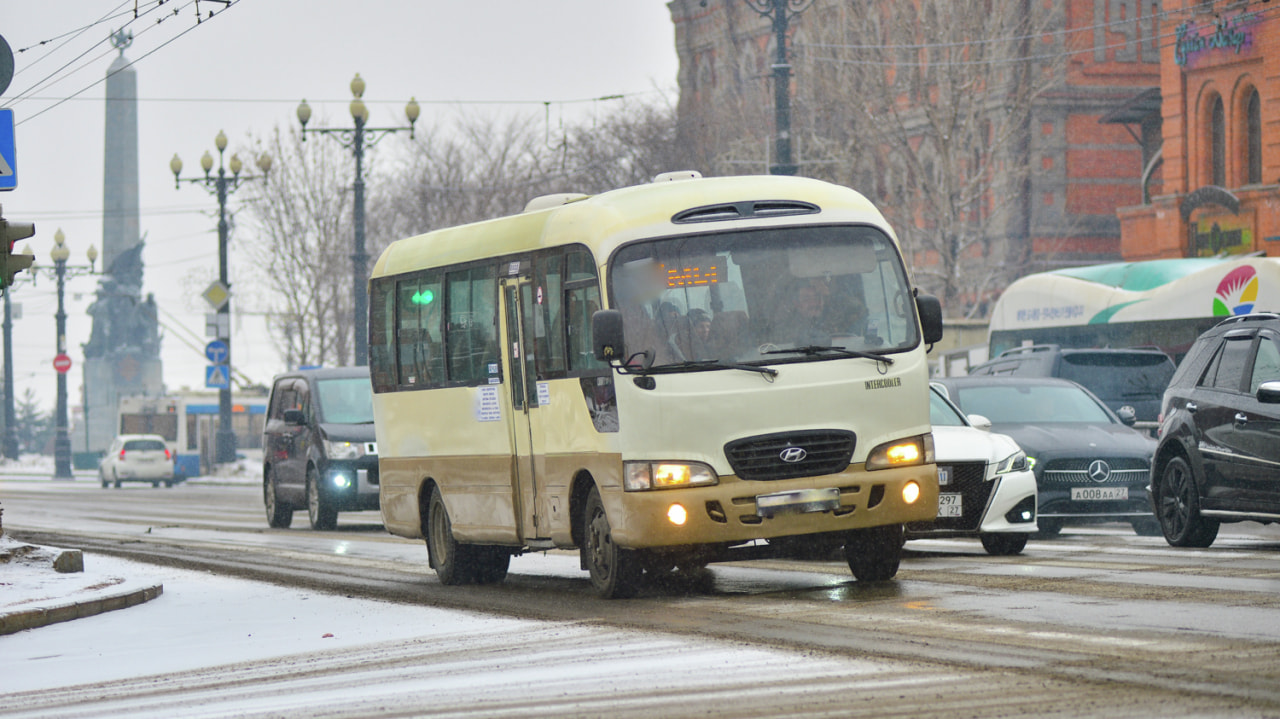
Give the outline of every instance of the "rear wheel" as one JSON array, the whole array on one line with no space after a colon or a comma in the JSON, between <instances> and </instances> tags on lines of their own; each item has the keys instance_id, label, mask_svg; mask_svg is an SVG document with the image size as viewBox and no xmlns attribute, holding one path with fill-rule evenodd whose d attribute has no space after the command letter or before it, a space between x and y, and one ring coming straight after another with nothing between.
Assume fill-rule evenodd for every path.
<instances>
[{"instance_id":1,"label":"rear wheel","mask_svg":"<svg viewBox=\"0 0 1280 719\"><path fill-rule=\"evenodd\" d=\"M122 485L121 481L118 476L118 475L113 468L113 474L114 488L120 489Z\"/></svg>"},{"instance_id":2,"label":"rear wheel","mask_svg":"<svg viewBox=\"0 0 1280 719\"><path fill-rule=\"evenodd\" d=\"M155 488L159 488L161 482L157 481L153 481L152 483L152 487Z\"/></svg>"},{"instance_id":3,"label":"rear wheel","mask_svg":"<svg viewBox=\"0 0 1280 719\"><path fill-rule=\"evenodd\" d=\"M1028 535L1024 533L985 533L980 535L981 543L988 554L995 556L1006 556L1019 554L1026 546L1028 539Z\"/></svg>"},{"instance_id":4,"label":"rear wheel","mask_svg":"<svg viewBox=\"0 0 1280 719\"><path fill-rule=\"evenodd\" d=\"M451 522L441 492L434 487L428 505L427 531L426 535L430 564L443 584L451 586L472 583L486 584L502 582L506 577L511 556L511 551L504 547L471 545L458 542L453 535Z\"/></svg>"},{"instance_id":5,"label":"rear wheel","mask_svg":"<svg viewBox=\"0 0 1280 719\"><path fill-rule=\"evenodd\" d=\"M583 545L581 551L584 565L588 569L593 586L602 598L624 598L634 596L641 584L643 570L638 558L634 552L618 546L613 542L610 525L597 488L593 487L590 491L585 506L581 531Z\"/></svg>"},{"instance_id":6,"label":"rear wheel","mask_svg":"<svg viewBox=\"0 0 1280 719\"><path fill-rule=\"evenodd\" d=\"M338 512L324 495L320 488L316 471L313 465L307 468L306 481L306 493L308 505L308 515L311 528L315 530L330 530L336 528L336 520Z\"/></svg>"},{"instance_id":7,"label":"rear wheel","mask_svg":"<svg viewBox=\"0 0 1280 719\"><path fill-rule=\"evenodd\" d=\"M1219 530L1219 521L1200 516L1198 493L1189 464L1181 457L1173 457L1166 464L1161 474L1157 490L1157 517L1167 542L1172 546L1206 548L1212 544Z\"/></svg>"},{"instance_id":8,"label":"rear wheel","mask_svg":"<svg viewBox=\"0 0 1280 719\"><path fill-rule=\"evenodd\" d=\"M1040 517L1037 520L1038 529L1037 534L1038 538L1050 538L1057 537L1061 532L1063 525L1062 519Z\"/></svg>"},{"instance_id":9,"label":"rear wheel","mask_svg":"<svg viewBox=\"0 0 1280 719\"><path fill-rule=\"evenodd\" d=\"M856 580L867 582L891 580L898 570L904 543L904 532L902 524L892 524L850 531L846 538L844 549L846 560Z\"/></svg>"},{"instance_id":10,"label":"rear wheel","mask_svg":"<svg viewBox=\"0 0 1280 719\"><path fill-rule=\"evenodd\" d=\"M268 470L265 477L263 487L264 505L269 526L273 528L288 528L291 524L293 517L293 510L278 500L273 472Z\"/></svg>"}]
</instances>

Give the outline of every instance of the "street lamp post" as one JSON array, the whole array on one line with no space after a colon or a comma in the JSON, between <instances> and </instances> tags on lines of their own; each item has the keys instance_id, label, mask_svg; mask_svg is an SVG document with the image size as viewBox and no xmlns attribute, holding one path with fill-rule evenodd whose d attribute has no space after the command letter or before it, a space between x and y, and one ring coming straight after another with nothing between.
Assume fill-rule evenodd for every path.
<instances>
[{"instance_id":1,"label":"street lamp post","mask_svg":"<svg viewBox=\"0 0 1280 719\"><path fill-rule=\"evenodd\" d=\"M420 108L414 97L406 104L405 113L409 123L409 128L366 128L369 112L362 98L366 84L357 72L350 84L353 99L349 107L355 129L335 128L306 128L311 116L311 109L304 98L295 111L302 128L302 141L308 132L333 135L343 146L352 150L355 161L354 201L353 216L354 232L353 265L354 361L357 366L367 365L367 284L368 278L367 266L368 258L365 247L365 209L363 169L363 160L366 141L370 148L385 135L408 130L411 140L414 136L414 126L420 113Z\"/></svg>"},{"instance_id":2,"label":"street lamp post","mask_svg":"<svg viewBox=\"0 0 1280 719\"><path fill-rule=\"evenodd\" d=\"M49 255L54 262L54 272L56 280L57 304L56 321L57 353L60 358L66 354L66 314L64 308L64 285L69 272L74 276L80 274L93 274L93 265L97 257L97 250L92 245L87 252L90 262L90 267L67 267L70 252L65 243L65 235L59 228L54 235L55 244ZM66 368L59 367L57 373L55 421L54 456L55 464L53 479L73 479L69 430L67 384Z\"/></svg>"},{"instance_id":3,"label":"street lamp post","mask_svg":"<svg viewBox=\"0 0 1280 719\"><path fill-rule=\"evenodd\" d=\"M227 346L225 362L227 368L226 385L219 388L219 423L215 440L215 464L235 462L236 441L232 423L232 403L230 383L231 371L230 303L228 269L228 224L226 212L227 197L244 182L267 178L271 164L271 157L265 154L260 155L256 162L261 175L242 175L243 164L235 153L224 165L224 154L229 140L221 130L215 138L215 145L219 154L216 178L211 174L215 160L207 150L200 160L204 177L186 178L180 177L183 164L176 152L169 165L175 179L175 189L179 188L182 182L197 184L216 196L219 210L218 233L219 279L222 288L227 294L227 299L216 309L219 316L217 325L219 337ZM227 169L231 170L231 176L227 177Z\"/></svg>"},{"instance_id":4,"label":"street lamp post","mask_svg":"<svg viewBox=\"0 0 1280 719\"><path fill-rule=\"evenodd\" d=\"M790 100L790 65L788 57L786 36L789 29L790 20L812 5L813 0L746 0L747 4L758 13L771 19L775 38L775 61L773 65L775 98L775 163L770 166L770 175L795 175L799 168L793 161L790 129L791 123Z\"/></svg>"}]
</instances>

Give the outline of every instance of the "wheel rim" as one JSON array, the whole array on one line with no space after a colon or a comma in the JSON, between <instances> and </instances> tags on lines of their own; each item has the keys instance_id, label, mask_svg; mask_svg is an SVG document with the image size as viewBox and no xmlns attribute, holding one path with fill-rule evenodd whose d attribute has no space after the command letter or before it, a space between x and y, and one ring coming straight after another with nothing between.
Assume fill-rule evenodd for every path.
<instances>
[{"instance_id":1,"label":"wheel rim","mask_svg":"<svg viewBox=\"0 0 1280 719\"><path fill-rule=\"evenodd\" d=\"M1181 537L1185 532L1190 520L1190 486L1188 474L1183 464L1175 461L1168 464L1165 470L1160 499L1161 520L1172 536Z\"/></svg>"},{"instance_id":2,"label":"wheel rim","mask_svg":"<svg viewBox=\"0 0 1280 719\"><path fill-rule=\"evenodd\" d=\"M593 515L588 526L588 544L592 568L601 581L607 582L614 572L616 547L613 545L608 521L602 509L598 509Z\"/></svg>"},{"instance_id":3,"label":"wheel rim","mask_svg":"<svg viewBox=\"0 0 1280 719\"><path fill-rule=\"evenodd\" d=\"M450 560L447 538L451 534L448 519L441 501L432 502L430 521L430 534L432 554L438 567L447 565Z\"/></svg>"}]
</instances>

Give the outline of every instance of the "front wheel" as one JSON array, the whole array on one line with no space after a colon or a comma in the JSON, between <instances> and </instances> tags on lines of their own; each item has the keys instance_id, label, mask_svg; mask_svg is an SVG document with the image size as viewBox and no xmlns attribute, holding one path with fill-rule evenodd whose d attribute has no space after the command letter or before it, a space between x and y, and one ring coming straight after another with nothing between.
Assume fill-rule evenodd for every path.
<instances>
[{"instance_id":1,"label":"front wheel","mask_svg":"<svg viewBox=\"0 0 1280 719\"><path fill-rule=\"evenodd\" d=\"M276 528L289 528L293 518L293 510L278 499L273 473L268 469L263 485L264 505L269 527Z\"/></svg>"},{"instance_id":2,"label":"front wheel","mask_svg":"<svg viewBox=\"0 0 1280 719\"><path fill-rule=\"evenodd\" d=\"M1173 457L1166 464L1161 474L1157 492L1157 517L1166 540L1171 546L1203 548L1209 547L1216 538L1220 525L1217 520L1207 519L1200 515L1198 491L1195 484L1190 465L1181 457Z\"/></svg>"},{"instance_id":3,"label":"front wheel","mask_svg":"<svg viewBox=\"0 0 1280 719\"><path fill-rule=\"evenodd\" d=\"M326 497L321 492L315 468L308 467L306 478L306 492L308 507L308 515L311 528L315 530L331 530L336 528L337 511Z\"/></svg>"},{"instance_id":4,"label":"front wheel","mask_svg":"<svg viewBox=\"0 0 1280 719\"><path fill-rule=\"evenodd\" d=\"M1028 535L1024 533L986 533L979 535L982 545L989 555L996 556L1007 556L1019 554L1026 546L1028 539Z\"/></svg>"},{"instance_id":5,"label":"front wheel","mask_svg":"<svg viewBox=\"0 0 1280 719\"><path fill-rule=\"evenodd\" d=\"M846 538L844 549L847 563L856 579L863 582L885 581L893 578L898 570L905 537L902 524L892 524L850 531Z\"/></svg>"},{"instance_id":6,"label":"front wheel","mask_svg":"<svg viewBox=\"0 0 1280 719\"><path fill-rule=\"evenodd\" d=\"M633 551L617 546L613 541L610 524L606 514L597 488L592 487L586 501L581 532L583 544L581 548L583 563L589 572L592 584L599 596L608 599L633 597L640 587L643 571L638 558Z\"/></svg>"}]
</instances>

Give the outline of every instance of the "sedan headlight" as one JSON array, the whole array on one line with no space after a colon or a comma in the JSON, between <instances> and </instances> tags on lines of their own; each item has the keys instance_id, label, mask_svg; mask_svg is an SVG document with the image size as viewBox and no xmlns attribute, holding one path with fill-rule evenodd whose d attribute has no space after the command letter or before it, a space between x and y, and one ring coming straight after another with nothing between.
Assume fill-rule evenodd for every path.
<instances>
[{"instance_id":1,"label":"sedan headlight","mask_svg":"<svg viewBox=\"0 0 1280 719\"><path fill-rule=\"evenodd\" d=\"M1031 465L1026 454L1022 450L1015 453L996 463L996 475L1000 475L1015 472L1025 471L1031 468Z\"/></svg>"},{"instance_id":2,"label":"sedan headlight","mask_svg":"<svg viewBox=\"0 0 1280 719\"><path fill-rule=\"evenodd\" d=\"M624 487L626 491L641 491L657 489L667 489L694 486L706 486L718 484L718 476L712 467L702 463L692 462L625 462L624 467Z\"/></svg>"},{"instance_id":3,"label":"sedan headlight","mask_svg":"<svg viewBox=\"0 0 1280 719\"><path fill-rule=\"evenodd\" d=\"M364 443L357 443L341 441L331 441L327 440L323 442L326 455L329 459L348 460L359 459L365 455L364 447Z\"/></svg>"},{"instance_id":4,"label":"sedan headlight","mask_svg":"<svg viewBox=\"0 0 1280 719\"><path fill-rule=\"evenodd\" d=\"M924 464L930 464L935 462L933 437L930 433L883 444L873 449L868 455L864 467L869 471Z\"/></svg>"}]
</instances>

